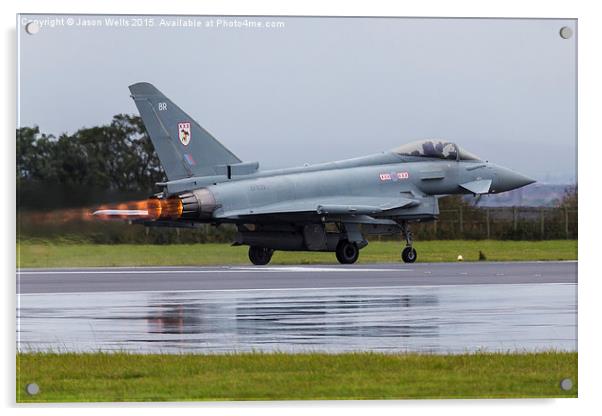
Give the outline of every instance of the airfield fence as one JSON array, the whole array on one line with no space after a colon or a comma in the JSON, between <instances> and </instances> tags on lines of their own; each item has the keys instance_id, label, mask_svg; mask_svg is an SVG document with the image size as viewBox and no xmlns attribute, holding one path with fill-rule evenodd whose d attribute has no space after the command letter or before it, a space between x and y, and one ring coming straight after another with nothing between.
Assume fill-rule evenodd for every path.
<instances>
[{"instance_id":1,"label":"airfield fence","mask_svg":"<svg viewBox=\"0 0 602 416\"><path fill-rule=\"evenodd\" d=\"M413 225L413 230L416 236L424 240L437 239L469 239L524 240L577 239L578 233L578 210L565 207L470 207L460 206L456 209L441 210L439 219L433 222Z\"/></svg>"},{"instance_id":2,"label":"airfield fence","mask_svg":"<svg viewBox=\"0 0 602 416\"><path fill-rule=\"evenodd\" d=\"M438 220L433 222L412 224L412 230L417 240L483 239L506 240L531 240L576 239L578 234L577 225L577 210L563 207L550 208L530 207L499 207L493 208L460 206L456 209L446 209L441 211ZM111 244L132 243L161 244L231 242L236 232L234 226L224 225L217 227L205 225L195 229L152 228L118 222L80 221L39 221L40 216L30 212L19 212L18 219L17 240L37 240L54 242ZM399 234L390 236L372 236L371 240L400 240Z\"/></svg>"}]
</instances>

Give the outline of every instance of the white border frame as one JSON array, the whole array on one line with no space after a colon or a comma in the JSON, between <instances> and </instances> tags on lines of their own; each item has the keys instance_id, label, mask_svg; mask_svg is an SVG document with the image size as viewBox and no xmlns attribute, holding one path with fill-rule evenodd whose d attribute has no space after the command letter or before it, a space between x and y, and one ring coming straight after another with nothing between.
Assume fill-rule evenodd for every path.
<instances>
[{"instance_id":1,"label":"white border frame","mask_svg":"<svg viewBox=\"0 0 602 416\"><path fill-rule=\"evenodd\" d=\"M16 120L16 13L194 14L215 15L266 15L450 17L502 17L577 18L579 26L579 84L578 93L579 163L578 168L580 181L579 240L579 399L519 400L368 401L294 402L241 402L177 404L107 404L116 415L137 413L163 415L167 410L159 407L178 407L177 413L198 414L199 410L213 414L230 414L244 410L246 414L266 415L282 413L285 407L288 414L305 415L308 411L325 414L342 407L345 413L362 415L377 406L379 414L397 414L401 411L471 415L484 413L504 415L517 411L544 411L549 415L586 412L602 406L598 389L600 376L599 332L601 278L595 251L599 220L595 214L600 200L599 172L595 167L601 164L599 152L587 151L602 136L600 125L600 76L602 72L600 46L602 27L595 2L577 1L508 0L504 1L447 0L425 0L418 2L402 2L343 0L326 2L318 0L293 0L285 2L275 0L231 1L147 0L143 2L115 0L92 1L56 0L51 3L41 0L2 1L1 18L4 32L2 77L4 96L1 113L4 126L2 188L8 196L2 206L3 229L8 230L3 241L4 276L2 333L4 334L2 396L4 406L14 407L15 393L15 227L15 148L14 139ZM54 405L40 406L20 405L9 413L80 414L79 407L86 407L91 414L104 414L103 405Z\"/></svg>"}]
</instances>

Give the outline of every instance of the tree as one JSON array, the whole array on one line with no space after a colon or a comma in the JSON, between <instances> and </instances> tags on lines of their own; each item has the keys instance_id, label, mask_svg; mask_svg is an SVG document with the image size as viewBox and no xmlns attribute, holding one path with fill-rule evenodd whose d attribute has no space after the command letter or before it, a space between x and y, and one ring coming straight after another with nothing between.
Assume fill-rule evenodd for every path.
<instances>
[{"instance_id":1,"label":"tree","mask_svg":"<svg viewBox=\"0 0 602 416\"><path fill-rule=\"evenodd\" d=\"M102 197L101 191L151 193L154 189L154 184L165 180L164 172L140 117L122 114L114 116L109 125L81 129L71 135L63 134L58 137L40 133L38 126L17 129L17 175L19 186L19 192L24 192L20 201L30 201L28 192L35 192L34 199L38 205L53 190L95 193Z\"/></svg>"},{"instance_id":2,"label":"tree","mask_svg":"<svg viewBox=\"0 0 602 416\"><path fill-rule=\"evenodd\" d=\"M559 203L559 207L573 209L577 209L578 205L578 187L576 184L567 187L562 198Z\"/></svg>"}]
</instances>

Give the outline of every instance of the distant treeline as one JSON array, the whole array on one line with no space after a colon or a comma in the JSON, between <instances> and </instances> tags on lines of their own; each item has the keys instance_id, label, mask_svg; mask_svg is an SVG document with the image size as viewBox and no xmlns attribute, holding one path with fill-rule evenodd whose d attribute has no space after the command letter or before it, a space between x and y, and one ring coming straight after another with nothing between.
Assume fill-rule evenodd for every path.
<instances>
[{"instance_id":1,"label":"distant treeline","mask_svg":"<svg viewBox=\"0 0 602 416\"><path fill-rule=\"evenodd\" d=\"M110 124L98 127L82 128L71 135L65 134L58 136L40 132L38 127L24 127L17 130L17 203L20 210L45 210L70 207L87 206L91 204L116 201L147 196L154 191L154 183L165 180L165 175L140 117L120 114L115 116Z\"/></svg>"}]
</instances>

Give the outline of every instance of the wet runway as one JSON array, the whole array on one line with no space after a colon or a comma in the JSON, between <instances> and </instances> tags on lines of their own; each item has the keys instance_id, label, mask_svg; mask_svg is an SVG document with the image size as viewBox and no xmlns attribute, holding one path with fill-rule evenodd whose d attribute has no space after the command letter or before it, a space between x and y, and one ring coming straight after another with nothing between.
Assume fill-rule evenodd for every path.
<instances>
[{"instance_id":1,"label":"wet runway","mask_svg":"<svg viewBox=\"0 0 602 416\"><path fill-rule=\"evenodd\" d=\"M17 289L19 293L46 293L150 291L296 288L412 286L471 284L560 283L577 283L577 262L483 262L479 263L439 263L351 265L283 266L161 267L53 269L22 269L18 272Z\"/></svg>"},{"instance_id":2,"label":"wet runway","mask_svg":"<svg viewBox=\"0 0 602 416\"><path fill-rule=\"evenodd\" d=\"M408 351L450 353L480 350L490 351L559 349L576 350L577 293L576 276L577 263L572 262L499 263L338 266L191 268L153 268L20 270L17 337L19 350L93 351L186 352L212 353L238 351L374 351L391 352Z\"/></svg>"}]
</instances>

